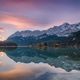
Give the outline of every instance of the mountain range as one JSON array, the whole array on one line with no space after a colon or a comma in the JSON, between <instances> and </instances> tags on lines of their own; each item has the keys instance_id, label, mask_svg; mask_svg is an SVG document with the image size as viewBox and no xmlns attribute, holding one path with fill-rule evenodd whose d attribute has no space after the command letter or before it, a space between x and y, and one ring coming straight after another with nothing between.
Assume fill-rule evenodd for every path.
<instances>
[{"instance_id":1,"label":"mountain range","mask_svg":"<svg viewBox=\"0 0 80 80\"><path fill-rule=\"evenodd\" d=\"M38 42L48 41L46 42L51 41L63 41L73 33L80 31L80 23L74 24L65 23L59 26L55 26L46 30L41 31L39 30L32 31L28 30L22 31L17 31L17 32L13 34L9 37L8 38L7 40L9 41L13 41L21 45L25 45L32 44Z\"/></svg>"}]
</instances>

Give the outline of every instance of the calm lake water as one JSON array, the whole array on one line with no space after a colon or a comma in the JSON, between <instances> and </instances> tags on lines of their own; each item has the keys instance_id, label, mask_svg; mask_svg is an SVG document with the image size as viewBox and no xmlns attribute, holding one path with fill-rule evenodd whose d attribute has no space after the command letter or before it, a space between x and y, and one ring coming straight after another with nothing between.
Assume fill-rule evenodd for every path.
<instances>
[{"instance_id":1,"label":"calm lake water","mask_svg":"<svg viewBox=\"0 0 80 80\"><path fill-rule=\"evenodd\" d=\"M33 62L37 63L42 62L47 63L51 65L54 65L56 67L60 67L68 71L70 71L74 69L79 70L80 70L80 49L76 48L51 48L37 49L30 48L24 47L26 48L22 47L21 48L13 49L15 50L11 50L7 49L9 50L3 50L5 49L1 50L4 51L8 56L9 57L15 61L17 62L21 62L28 63Z\"/></svg>"}]
</instances>

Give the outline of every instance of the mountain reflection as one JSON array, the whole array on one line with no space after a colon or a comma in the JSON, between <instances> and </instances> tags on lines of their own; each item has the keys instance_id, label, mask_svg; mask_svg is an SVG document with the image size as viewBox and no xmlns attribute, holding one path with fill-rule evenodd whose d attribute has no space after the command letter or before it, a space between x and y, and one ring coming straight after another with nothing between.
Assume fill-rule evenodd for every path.
<instances>
[{"instance_id":1,"label":"mountain reflection","mask_svg":"<svg viewBox=\"0 0 80 80\"><path fill-rule=\"evenodd\" d=\"M24 47L26 48L22 47L19 47L15 49L1 49L1 51L5 52L7 55L9 57L15 61L16 62L28 63L32 62L39 63L41 62L51 64L49 65L54 65L56 67L60 67L66 70L66 71L70 71L76 69L76 70L80 70L80 53L79 55L80 49L68 48L51 48L53 49L50 48L42 50L40 49L30 48Z\"/></svg>"},{"instance_id":2,"label":"mountain reflection","mask_svg":"<svg viewBox=\"0 0 80 80\"><path fill-rule=\"evenodd\" d=\"M23 63L17 62L17 63L7 56L6 53L2 52L0 52L0 80L19 80L17 79L22 80L46 80L44 79L49 80L62 80L62 79L66 80L64 79L69 80L79 80L80 78L80 72L78 71L72 70L74 71L68 72L67 73L64 69L58 68L53 67L55 66L50 66L49 64L43 63L29 63L25 64L27 63Z\"/></svg>"}]
</instances>

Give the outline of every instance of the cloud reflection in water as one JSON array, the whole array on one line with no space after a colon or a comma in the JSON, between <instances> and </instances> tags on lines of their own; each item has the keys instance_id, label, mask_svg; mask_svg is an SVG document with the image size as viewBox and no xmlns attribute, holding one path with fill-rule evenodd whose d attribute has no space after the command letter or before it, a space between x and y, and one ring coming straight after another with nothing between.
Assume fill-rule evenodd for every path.
<instances>
[{"instance_id":1,"label":"cloud reflection in water","mask_svg":"<svg viewBox=\"0 0 80 80\"><path fill-rule=\"evenodd\" d=\"M32 63L34 62L29 63L25 64L27 63L21 63L19 62L17 63L8 57L4 52L0 52L0 80L80 80L80 76L78 75L80 75L80 71L76 71L74 70L70 72L66 72L64 69L58 68L53 67L55 66L50 66L49 64L45 63ZM4 56L1 56L2 55Z\"/></svg>"}]
</instances>

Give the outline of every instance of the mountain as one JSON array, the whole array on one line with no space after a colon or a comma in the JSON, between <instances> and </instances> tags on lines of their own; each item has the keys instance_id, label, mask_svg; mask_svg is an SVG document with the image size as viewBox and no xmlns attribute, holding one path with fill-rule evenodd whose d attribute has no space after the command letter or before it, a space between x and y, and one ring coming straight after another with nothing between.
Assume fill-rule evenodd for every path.
<instances>
[{"instance_id":1,"label":"mountain","mask_svg":"<svg viewBox=\"0 0 80 80\"><path fill-rule=\"evenodd\" d=\"M70 33L79 31L80 29L80 23L74 24L65 23L59 26L55 26L51 28L50 28L47 30L40 31L38 30L32 31L28 30L22 31L18 31L9 37L21 36L26 37L34 36L35 37L45 34L49 35L53 35L56 34L58 36L68 36Z\"/></svg>"},{"instance_id":2,"label":"mountain","mask_svg":"<svg viewBox=\"0 0 80 80\"><path fill-rule=\"evenodd\" d=\"M58 36L69 36L71 33L76 32L80 30L80 23L76 24L73 24L65 23L59 26L54 26L54 27L47 30L47 33L51 35L52 34L56 34Z\"/></svg>"},{"instance_id":3,"label":"mountain","mask_svg":"<svg viewBox=\"0 0 80 80\"><path fill-rule=\"evenodd\" d=\"M17 32L13 34L9 37L8 38L7 40L9 41L13 41L21 45L26 45L35 43L40 42L44 42L48 41L46 42L52 41L56 41L60 42L65 40L66 42L68 36L69 37L71 34L72 33L80 31L80 23L74 24L65 23L59 26L54 26L53 28L49 28L48 30L39 31L39 30L32 31L28 30L22 31L17 31Z\"/></svg>"}]
</instances>

